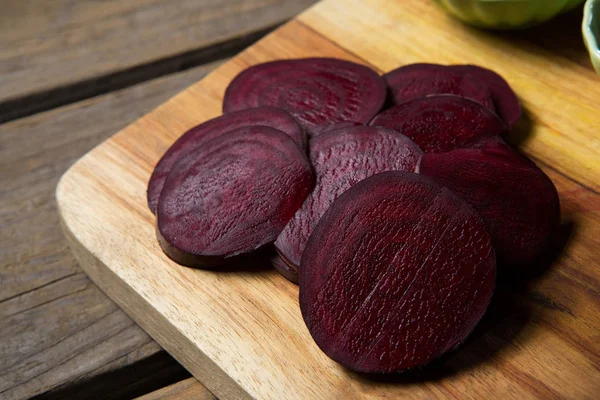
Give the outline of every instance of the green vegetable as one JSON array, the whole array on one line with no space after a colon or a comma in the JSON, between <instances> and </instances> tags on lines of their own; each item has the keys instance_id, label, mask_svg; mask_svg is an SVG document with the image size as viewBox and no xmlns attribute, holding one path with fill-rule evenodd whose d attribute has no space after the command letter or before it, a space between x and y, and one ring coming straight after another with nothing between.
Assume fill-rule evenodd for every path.
<instances>
[{"instance_id":1,"label":"green vegetable","mask_svg":"<svg viewBox=\"0 0 600 400\"><path fill-rule=\"evenodd\" d=\"M584 0L436 0L438 4L445 8L449 13L469 24L479 27L498 29L508 29L523 28L535 25L548 20L552 18L558 14L571 9L579 4Z\"/></svg>"}]
</instances>

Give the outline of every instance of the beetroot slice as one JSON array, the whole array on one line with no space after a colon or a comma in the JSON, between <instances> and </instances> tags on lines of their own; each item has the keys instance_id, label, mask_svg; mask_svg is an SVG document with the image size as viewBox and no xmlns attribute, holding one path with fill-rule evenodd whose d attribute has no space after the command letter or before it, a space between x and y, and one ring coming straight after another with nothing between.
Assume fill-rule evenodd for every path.
<instances>
[{"instance_id":1,"label":"beetroot slice","mask_svg":"<svg viewBox=\"0 0 600 400\"><path fill-rule=\"evenodd\" d=\"M466 146L485 137L500 135L506 132L507 127L495 114L475 101L463 97L451 95L436 95L417 99L393 107L375 117L370 124L396 130L411 138L424 152L443 152Z\"/></svg>"},{"instance_id":2,"label":"beetroot slice","mask_svg":"<svg viewBox=\"0 0 600 400\"><path fill-rule=\"evenodd\" d=\"M298 282L298 271L297 267L292 264L288 262L286 263L280 255L276 253L275 255L271 256L270 261L272 266L283 276L290 281L297 284Z\"/></svg>"},{"instance_id":3,"label":"beetroot slice","mask_svg":"<svg viewBox=\"0 0 600 400\"><path fill-rule=\"evenodd\" d=\"M173 167L165 183L157 208L158 236L165 253L175 261L188 266L210 267L223 263L229 258L252 251L265 244L273 241L296 211L312 188L314 178L308 159L290 137L277 129L261 126L241 128L206 142L201 146L183 156Z\"/></svg>"},{"instance_id":4,"label":"beetroot slice","mask_svg":"<svg viewBox=\"0 0 600 400\"><path fill-rule=\"evenodd\" d=\"M396 69L384 75L385 80L390 92L392 104L397 105L421 97L437 94L452 94L469 98L481 104L495 113L494 105L490 91L485 84L472 77L458 72L453 72L448 66L431 64L411 64Z\"/></svg>"},{"instance_id":5,"label":"beetroot slice","mask_svg":"<svg viewBox=\"0 0 600 400\"><path fill-rule=\"evenodd\" d=\"M241 127L255 125L268 126L287 133L303 150L306 145L306 136L302 128L292 116L284 110L273 107L260 107L245 110L221 116L205 122L187 131L170 147L158 162L148 183L147 199L150 210L154 213L166 178L173 165L184 155L206 141Z\"/></svg>"},{"instance_id":6,"label":"beetroot slice","mask_svg":"<svg viewBox=\"0 0 600 400\"><path fill-rule=\"evenodd\" d=\"M332 359L353 370L370 373L396 372L422 366L462 343L480 320L490 302L495 282L495 255L482 220L469 205L449 190L424 177L406 172L385 172L361 181L339 197L323 216L309 239L302 259L300 279L300 305L303 317L312 336L320 348Z\"/></svg>"},{"instance_id":7,"label":"beetroot slice","mask_svg":"<svg viewBox=\"0 0 600 400\"><path fill-rule=\"evenodd\" d=\"M455 71L465 74L469 74L482 82L487 86L491 93L492 98L494 102L496 111L506 124L510 127L514 126L521 116L522 110L519 100L515 93L507 82L500 75L495 72L485 68L473 65L454 65L448 67Z\"/></svg>"},{"instance_id":8,"label":"beetroot slice","mask_svg":"<svg viewBox=\"0 0 600 400\"><path fill-rule=\"evenodd\" d=\"M369 122L381 109L385 100L386 88L384 81L376 72L365 66L343 60L327 58L308 58L269 62L251 67L240 73L230 84L225 93L223 107L224 113L264 105L268 105L280 107L290 112L307 128L309 135L319 130L318 127L344 121Z\"/></svg>"},{"instance_id":9,"label":"beetroot slice","mask_svg":"<svg viewBox=\"0 0 600 400\"><path fill-rule=\"evenodd\" d=\"M360 126L340 129L314 137L309 144L310 156L316 175L317 182L314 189L275 241L276 249L291 269L298 269L303 251L309 236L320 218L334 200L342 193L358 182L370 176L384 171L397 170L413 171L422 152L409 138L397 132L379 127Z\"/></svg>"},{"instance_id":10,"label":"beetroot slice","mask_svg":"<svg viewBox=\"0 0 600 400\"><path fill-rule=\"evenodd\" d=\"M311 137L314 137L321 134L332 131L340 129L345 128L356 126L360 126L365 125L357 122L347 121L343 121L345 122L340 122L335 124L319 127L319 131L315 130L312 135Z\"/></svg>"},{"instance_id":11,"label":"beetroot slice","mask_svg":"<svg viewBox=\"0 0 600 400\"><path fill-rule=\"evenodd\" d=\"M554 185L547 175L525 156L512 149L501 140L497 138L478 144L477 148L456 150L446 153L423 155L419 167L419 173L432 177L441 184L451 189L469 203L480 213L490 233L500 262L507 266L516 266L532 262L540 254L560 223L560 211L558 194Z\"/></svg>"}]
</instances>

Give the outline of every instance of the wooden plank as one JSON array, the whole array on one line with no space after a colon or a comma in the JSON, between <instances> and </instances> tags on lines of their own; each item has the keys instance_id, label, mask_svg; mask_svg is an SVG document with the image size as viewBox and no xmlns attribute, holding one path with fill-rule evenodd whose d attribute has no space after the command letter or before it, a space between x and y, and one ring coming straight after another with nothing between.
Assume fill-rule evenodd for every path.
<instances>
[{"instance_id":1,"label":"wooden plank","mask_svg":"<svg viewBox=\"0 0 600 400\"><path fill-rule=\"evenodd\" d=\"M108 292L130 315L219 398L519 398L593 398L600 388L600 315L600 273L598 251L600 247L600 197L594 189L600 187L600 151L592 134L600 121L600 85L591 70L527 43L508 43L488 32L473 36L428 2L389 2L382 0L326 0L254 45L203 80L139 120L81 159L60 181L57 191L63 226L74 251L94 281ZM538 161L557 186L563 205L562 243L555 243L560 252L536 279L500 286L489 313L463 349L449 356L432 372L386 380L376 380L347 371L324 355L315 344L305 326L297 304L298 288L271 270L220 273L177 266L162 253L155 239L154 218L145 205L146 183L153 166L166 147L186 128L220 113L223 91L233 77L250 64L289 57L326 56L368 62L380 71L413 61L476 62L506 74L527 106L533 126L524 147ZM547 150L535 151L541 141ZM589 147L580 145L585 138Z\"/></svg>"},{"instance_id":2,"label":"wooden plank","mask_svg":"<svg viewBox=\"0 0 600 400\"><path fill-rule=\"evenodd\" d=\"M98 79L124 70L202 49L272 27L291 17L312 4L314 0L178 0L171 1L143 0L132 2L116 0L101 1L87 0L83 1L57 0L40 4L38 0L4 1L0 18L0 104L21 99L28 99L13 104L20 107L33 107L32 102L58 101L51 97L75 95L72 89L47 96L43 93L76 83L95 80L75 88L89 90L91 86L106 85L116 78ZM3 112L8 113L13 109L4 107Z\"/></svg>"},{"instance_id":3,"label":"wooden plank","mask_svg":"<svg viewBox=\"0 0 600 400\"><path fill-rule=\"evenodd\" d=\"M213 400L217 398L197 380L194 378L190 378L145 395L138 398L138 400Z\"/></svg>"},{"instance_id":4,"label":"wooden plank","mask_svg":"<svg viewBox=\"0 0 600 400\"><path fill-rule=\"evenodd\" d=\"M90 378L84 378L73 383L67 384L34 397L35 400L95 399L110 400L129 399L173 385L177 382L184 382L191 376L181 365L174 361L168 353L162 351L134 363L96 375Z\"/></svg>"},{"instance_id":5,"label":"wooden plank","mask_svg":"<svg viewBox=\"0 0 600 400\"><path fill-rule=\"evenodd\" d=\"M160 347L93 284L81 270L74 259L60 230L54 195L54 191L59 178L76 159L118 130L201 78L220 63L214 63L181 73L0 126L0 224L2 231L0 246L0 398L25 398L80 379L89 378L135 362L160 351Z\"/></svg>"}]
</instances>

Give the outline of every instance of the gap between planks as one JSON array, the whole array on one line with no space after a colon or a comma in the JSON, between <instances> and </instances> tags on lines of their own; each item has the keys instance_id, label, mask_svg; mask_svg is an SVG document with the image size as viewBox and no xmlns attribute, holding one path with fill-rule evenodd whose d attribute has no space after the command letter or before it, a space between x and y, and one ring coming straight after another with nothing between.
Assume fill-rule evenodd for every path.
<instances>
[{"instance_id":1,"label":"gap between planks","mask_svg":"<svg viewBox=\"0 0 600 400\"><path fill-rule=\"evenodd\" d=\"M120 391L123 397L138 396L189 376L178 363L165 353L149 364L136 363L160 353L160 347L93 284L76 263L60 230L53 191L59 178L73 162L99 143L201 78L221 63L216 62L46 112L0 125L0 210L2 237L0 244L0 399L21 399L58 390L65 396L77 397L77 393L65 389L84 381L108 391L118 392L119 386L127 387L135 392ZM170 375L141 384L141 375L130 374L117 380L106 371L130 371L126 365L147 366L146 371L158 368L158 362ZM160 387L153 385L155 381L162 382Z\"/></svg>"},{"instance_id":2,"label":"gap between planks","mask_svg":"<svg viewBox=\"0 0 600 400\"><path fill-rule=\"evenodd\" d=\"M141 80L131 81L119 72L129 71L149 79L182 70L178 65L181 57L192 66L218 59L212 56L206 57L206 49L215 49L225 43L236 44L241 49L263 34L312 5L316 0L140 0L133 2L125 2L117 0L79 0L55 0L41 3L37 0L8 1L2 8L0 25L0 121L7 121L130 85ZM157 73L167 62L168 69ZM232 48L221 57L236 51ZM158 60L162 60L159 66L153 64ZM151 71L143 68L152 65ZM16 108L26 109L17 113Z\"/></svg>"},{"instance_id":3,"label":"gap between planks","mask_svg":"<svg viewBox=\"0 0 600 400\"><path fill-rule=\"evenodd\" d=\"M78 82L71 83L51 90L33 93L26 96L12 99L0 103L0 124L31 115L107 93L120 90L140 83L183 71L228 58L233 56L252 44L271 31L279 26L279 24L249 34L207 47L186 52L138 66L125 69L120 71Z\"/></svg>"}]
</instances>

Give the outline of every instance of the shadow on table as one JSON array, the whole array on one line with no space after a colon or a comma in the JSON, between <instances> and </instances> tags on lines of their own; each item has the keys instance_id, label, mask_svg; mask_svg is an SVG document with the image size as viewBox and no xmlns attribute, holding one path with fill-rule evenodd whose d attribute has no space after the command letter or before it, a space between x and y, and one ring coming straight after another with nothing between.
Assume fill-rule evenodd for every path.
<instances>
[{"instance_id":1,"label":"shadow on table","mask_svg":"<svg viewBox=\"0 0 600 400\"><path fill-rule=\"evenodd\" d=\"M521 30L500 32L495 32L499 37L509 42L526 41L534 44L556 55L562 56L582 65L587 66L591 69L592 67L582 36L581 27L583 20L583 4L570 11L560 15L548 21L537 26Z\"/></svg>"}]
</instances>

